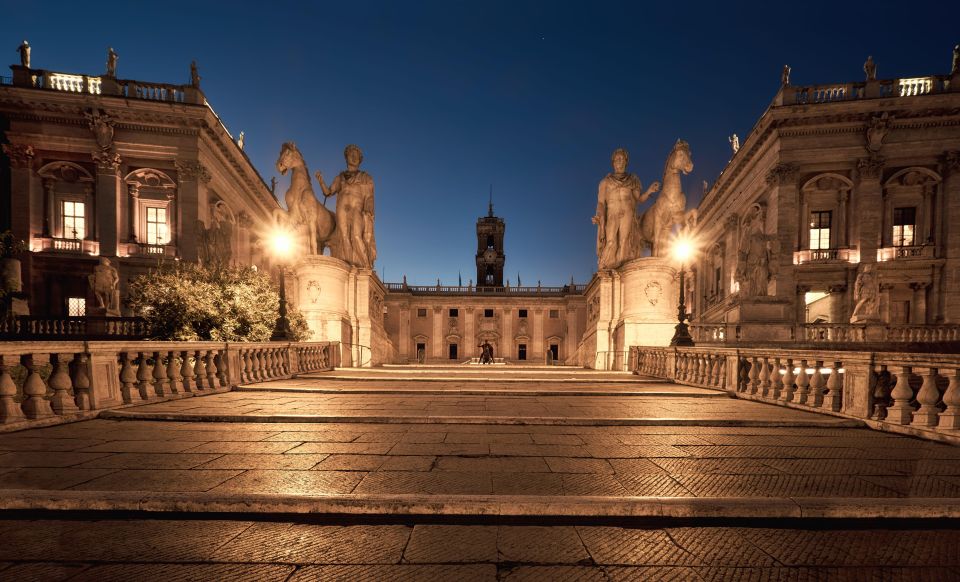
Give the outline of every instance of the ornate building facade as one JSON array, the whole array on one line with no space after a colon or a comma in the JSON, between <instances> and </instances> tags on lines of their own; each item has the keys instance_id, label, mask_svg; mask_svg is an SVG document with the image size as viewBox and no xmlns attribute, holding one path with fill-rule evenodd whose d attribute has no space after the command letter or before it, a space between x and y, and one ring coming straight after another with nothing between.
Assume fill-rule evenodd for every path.
<instances>
[{"instance_id":1,"label":"ornate building facade","mask_svg":"<svg viewBox=\"0 0 960 582\"><path fill-rule=\"evenodd\" d=\"M701 202L696 237L701 251L691 278L690 302L700 341L883 341L957 339L954 327L960 327L960 72L949 75L801 87L790 85L788 75L775 98Z\"/></svg>"},{"instance_id":2,"label":"ornate building facade","mask_svg":"<svg viewBox=\"0 0 960 582\"><path fill-rule=\"evenodd\" d=\"M4 193L0 210L0 230L11 229L15 236L30 245L22 266L25 293L31 314L54 317L84 314L94 298L87 281L100 257L107 257L119 271L121 296L125 296L128 281L164 260L175 260L263 265L268 261L257 245L260 231L280 204L206 100L194 68L190 84L176 85L59 72L14 65L12 79L0 86L0 124L3 154L0 158L0 184Z\"/></svg>"}]
</instances>

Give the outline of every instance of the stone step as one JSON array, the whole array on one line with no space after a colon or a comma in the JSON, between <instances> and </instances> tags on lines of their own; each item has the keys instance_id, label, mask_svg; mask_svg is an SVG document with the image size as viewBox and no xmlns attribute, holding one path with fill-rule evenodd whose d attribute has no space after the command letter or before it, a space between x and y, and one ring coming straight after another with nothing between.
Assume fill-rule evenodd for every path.
<instances>
[{"instance_id":1,"label":"stone step","mask_svg":"<svg viewBox=\"0 0 960 582\"><path fill-rule=\"evenodd\" d=\"M303 386L272 386L259 384L236 387L233 391L260 393L264 392L324 394L366 394L436 396L452 395L469 396L606 396L619 397L626 396L704 398L736 398L727 392L701 390L697 392L689 390L666 391L653 389L647 390L612 390L599 388L590 390L571 389L563 390L537 390L467 389L452 387L443 389L423 388L369 388L365 387L349 388L315 388Z\"/></svg>"},{"instance_id":2,"label":"stone step","mask_svg":"<svg viewBox=\"0 0 960 582\"><path fill-rule=\"evenodd\" d=\"M960 519L960 504L949 498L759 497L665 497L597 496L402 494L329 494L325 495L293 494L121 491L48 491L6 489L0 499L0 511L150 512L157 513L191 512L205 514L289 514L376 516L483 516L505 518L533 517L542 518L664 518L687 519L721 518L728 519L864 519L887 518L910 519Z\"/></svg>"}]
</instances>

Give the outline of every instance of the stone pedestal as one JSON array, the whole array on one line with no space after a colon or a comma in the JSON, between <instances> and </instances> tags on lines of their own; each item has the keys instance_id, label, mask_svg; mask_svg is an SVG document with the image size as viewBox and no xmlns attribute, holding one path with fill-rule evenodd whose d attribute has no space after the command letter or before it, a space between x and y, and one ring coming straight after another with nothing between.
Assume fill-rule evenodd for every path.
<instances>
[{"instance_id":1,"label":"stone pedestal","mask_svg":"<svg viewBox=\"0 0 960 582\"><path fill-rule=\"evenodd\" d=\"M372 312L379 306L382 311L383 293L382 286L371 270L354 268L342 260L329 256L311 255L304 258L293 267L296 304L305 317L312 333L311 341L334 341L340 343L340 360L343 367L366 367L383 363L391 359L395 351L390 344L382 325L382 313Z\"/></svg>"},{"instance_id":2,"label":"stone pedestal","mask_svg":"<svg viewBox=\"0 0 960 582\"><path fill-rule=\"evenodd\" d=\"M677 271L669 259L656 257L644 257L627 263L617 270L603 271L597 274L598 283L587 298L588 305L595 295L598 300L598 316L595 324L585 331L584 339L595 334L595 354L591 361L582 362L587 366L606 370L626 370L629 346L668 346L677 325L677 308L679 297Z\"/></svg>"}]
</instances>

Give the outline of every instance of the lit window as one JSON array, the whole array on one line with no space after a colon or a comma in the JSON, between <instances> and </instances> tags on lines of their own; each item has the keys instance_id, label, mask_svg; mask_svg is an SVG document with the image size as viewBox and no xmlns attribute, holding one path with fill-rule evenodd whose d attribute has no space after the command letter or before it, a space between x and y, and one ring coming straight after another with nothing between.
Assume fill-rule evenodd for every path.
<instances>
[{"instance_id":1,"label":"lit window","mask_svg":"<svg viewBox=\"0 0 960 582\"><path fill-rule=\"evenodd\" d=\"M86 299L79 297L71 297L67 299L68 316L73 317L81 317L86 315Z\"/></svg>"},{"instance_id":2,"label":"lit window","mask_svg":"<svg viewBox=\"0 0 960 582\"><path fill-rule=\"evenodd\" d=\"M813 211L810 216L810 227L809 236L810 242L809 247L811 250L830 249L831 219L832 211Z\"/></svg>"},{"instance_id":3,"label":"lit window","mask_svg":"<svg viewBox=\"0 0 960 582\"><path fill-rule=\"evenodd\" d=\"M85 210L83 202L67 201L63 201L62 206L62 210L63 238L78 239L85 239Z\"/></svg>"},{"instance_id":4,"label":"lit window","mask_svg":"<svg viewBox=\"0 0 960 582\"><path fill-rule=\"evenodd\" d=\"M893 231L892 238L893 246L913 246L915 243L916 207L906 207L904 208L895 208L893 212Z\"/></svg>"},{"instance_id":5,"label":"lit window","mask_svg":"<svg viewBox=\"0 0 960 582\"><path fill-rule=\"evenodd\" d=\"M146 243L152 245L163 245L167 244L169 240L168 235L167 212L166 208L154 207L146 207L146 235L147 233Z\"/></svg>"}]
</instances>

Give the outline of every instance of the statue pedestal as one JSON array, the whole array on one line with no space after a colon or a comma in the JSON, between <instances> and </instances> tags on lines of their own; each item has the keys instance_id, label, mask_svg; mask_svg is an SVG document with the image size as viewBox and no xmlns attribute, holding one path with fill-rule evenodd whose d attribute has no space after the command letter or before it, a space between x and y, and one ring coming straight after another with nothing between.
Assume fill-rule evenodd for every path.
<instances>
[{"instance_id":1,"label":"statue pedestal","mask_svg":"<svg viewBox=\"0 0 960 582\"><path fill-rule=\"evenodd\" d=\"M595 324L589 325L583 340L588 340L590 335L595 335L595 355L585 354L589 360L580 363L596 369L609 370L626 370L630 346L667 346L673 336L677 322L677 308L679 297L677 271L669 259L656 257L644 257L629 262L615 270L597 272L597 281L588 292L587 303L595 305L597 316Z\"/></svg>"},{"instance_id":2,"label":"statue pedestal","mask_svg":"<svg viewBox=\"0 0 960 582\"><path fill-rule=\"evenodd\" d=\"M356 268L339 259L328 256L311 255L302 259L292 270L296 280L289 288L296 290L292 300L305 317L312 334L310 341L324 341L339 342L341 349L340 363L344 367L366 367L381 364L392 359L391 345L382 324L383 318L382 309L385 290L372 270Z\"/></svg>"}]
</instances>

